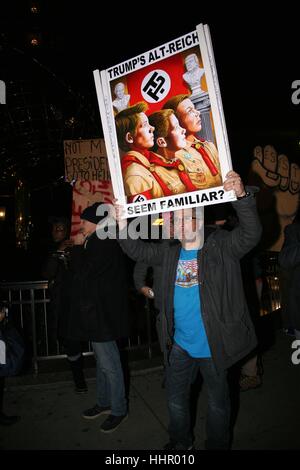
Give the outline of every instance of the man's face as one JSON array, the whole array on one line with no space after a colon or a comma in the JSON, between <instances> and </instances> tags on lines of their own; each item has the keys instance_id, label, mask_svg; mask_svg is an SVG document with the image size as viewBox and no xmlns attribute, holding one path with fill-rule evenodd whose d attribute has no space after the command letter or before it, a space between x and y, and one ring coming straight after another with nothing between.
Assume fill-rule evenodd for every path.
<instances>
[{"instance_id":1,"label":"man's face","mask_svg":"<svg viewBox=\"0 0 300 470\"><path fill-rule=\"evenodd\" d=\"M193 134L200 131L202 127L201 124L200 112L197 110L192 102L189 98L184 99L178 106L176 111L179 118L179 122L186 130L188 135Z\"/></svg>"},{"instance_id":2,"label":"man's face","mask_svg":"<svg viewBox=\"0 0 300 470\"><path fill-rule=\"evenodd\" d=\"M174 237L174 212L166 212L162 214L163 222L163 226L162 231L164 240L165 239L173 239Z\"/></svg>"},{"instance_id":3,"label":"man's face","mask_svg":"<svg viewBox=\"0 0 300 470\"><path fill-rule=\"evenodd\" d=\"M196 218L195 211L191 208L179 210L174 212L174 237L178 239L183 242L194 242L199 236L203 238L203 234L202 231L204 223L203 218Z\"/></svg>"},{"instance_id":4,"label":"man's face","mask_svg":"<svg viewBox=\"0 0 300 470\"><path fill-rule=\"evenodd\" d=\"M169 130L168 135L165 139L167 146L168 150L175 151L176 151L185 147L186 145L186 140L185 136L186 132L184 128L182 128L179 124L179 122L175 114L171 114L169 118Z\"/></svg>"},{"instance_id":5,"label":"man's face","mask_svg":"<svg viewBox=\"0 0 300 470\"><path fill-rule=\"evenodd\" d=\"M147 149L151 148L154 144L154 136L153 132L155 128L149 124L148 118L145 113L139 113L138 118L138 122L134 136L129 136L128 142L134 145L135 147ZM132 139L132 142L129 141Z\"/></svg>"},{"instance_id":6,"label":"man's face","mask_svg":"<svg viewBox=\"0 0 300 470\"><path fill-rule=\"evenodd\" d=\"M81 218L80 232L84 237L85 238L90 235L94 232L96 231L97 225L89 221L82 219Z\"/></svg>"},{"instance_id":7,"label":"man's face","mask_svg":"<svg viewBox=\"0 0 300 470\"><path fill-rule=\"evenodd\" d=\"M61 223L54 223L52 229L52 237L54 242L60 242L66 239L67 234L67 230L65 225Z\"/></svg>"}]
</instances>

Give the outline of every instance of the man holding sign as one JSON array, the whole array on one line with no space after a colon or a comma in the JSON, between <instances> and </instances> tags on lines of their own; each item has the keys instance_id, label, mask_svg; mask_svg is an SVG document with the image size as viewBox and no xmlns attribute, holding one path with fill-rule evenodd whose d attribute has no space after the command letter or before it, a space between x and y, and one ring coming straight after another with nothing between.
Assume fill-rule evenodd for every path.
<instances>
[{"instance_id":1,"label":"man holding sign","mask_svg":"<svg viewBox=\"0 0 300 470\"><path fill-rule=\"evenodd\" d=\"M246 355L256 346L256 337L245 300L240 269L240 259L257 244L262 233L253 192L246 190L238 174L231 170L226 176L224 183L224 191L234 190L237 199L233 204L239 219L239 224L230 232L218 230L204 236L204 225L203 208L179 210L174 213L174 232L179 240L160 244L148 243L138 240L125 239L125 231L126 221L121 219L120 206L116 206L117 218L121 229L119 242L124 251L134 260L161 267L161 317L162 341L166 363L167 385L167 399L170 419L169 426L170 441L164 448L168 450L185 450L192 449L193 443L190 422L189 402L190 386L196 370L200 370L207 388L208 398L208 408L206 430L206 449L228 449L230 444L230 403L227 379L227 369Z\"/></svg>"}]
</instances>

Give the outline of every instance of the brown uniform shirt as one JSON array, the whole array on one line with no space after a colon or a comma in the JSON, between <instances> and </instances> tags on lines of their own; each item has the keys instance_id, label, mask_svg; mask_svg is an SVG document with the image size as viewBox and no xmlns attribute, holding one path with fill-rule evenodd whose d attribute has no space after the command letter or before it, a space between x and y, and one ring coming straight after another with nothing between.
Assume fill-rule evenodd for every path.
<instances>
[{"instance_id":1,"label":"brown uniform shirt","mask_svg":"<svg viewBox=\"0 0 300 470\"><path fill-rule=\"evenodd\" d=\"M152 198L157 198L165 196L163 189L153 175L154 171L167 187L171 194L180 194L188 191L187 189L181 180L177 168L167 168L158 164L157 162L159 159L163 163L169 163L169 161L155 153L156 163L152 163L143 154L136 151L129 151L125 156L133 156L136 160L127 166L123 173L123 177L125 192L128 197L131 197L140 194L151 193Z\"/></svg>"},{"instance_id":2,"label":"brown uniform shirt","mask_svg":"<svg viewBox=\"0 0 300 470\"><path fill-rule=\"evenodd\" d=\"M187 148L180 150L176 153L176 157L180 159L184 165L189 176L193 184L199 189L205 189L222 185L222 181L221 172L217 149L213 143L208 141L202 141L195 139L195 141L189 144ZM210 170L205 163L201 154L194 147L197 145L202 146L213 163L218 170L218 174L214 176L212 175Z\"/></svg>"}]
</instances>

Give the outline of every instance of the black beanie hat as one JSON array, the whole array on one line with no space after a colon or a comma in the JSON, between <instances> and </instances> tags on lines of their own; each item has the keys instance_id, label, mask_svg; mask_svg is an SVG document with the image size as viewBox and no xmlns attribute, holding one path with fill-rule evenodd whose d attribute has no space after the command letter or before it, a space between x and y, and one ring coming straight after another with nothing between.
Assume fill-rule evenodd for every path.
<instances>
[{"instance_id":1,"label":"black beanie hat","mask_svg":"<svg viewBox=\"0 0 300 470\"><path fill-rule=\"evenodd\" d=\"M96 214L98 207L99 207L105 203L102 202L97 202L93 204L84 209L80 216L80 218L91 222L95 224L97 224L107 215L96 215Z\"/></svg>"}]
</instances>

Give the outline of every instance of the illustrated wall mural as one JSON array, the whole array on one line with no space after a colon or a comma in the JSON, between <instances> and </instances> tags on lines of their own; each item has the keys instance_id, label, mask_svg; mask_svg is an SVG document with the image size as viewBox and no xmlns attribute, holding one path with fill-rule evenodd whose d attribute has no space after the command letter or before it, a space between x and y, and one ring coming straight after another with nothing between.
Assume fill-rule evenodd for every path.
<instances>
[{"instance_id":1,"label":"illustrated wall mural","mask_svg":"<svg viewBox=\"0 0 300 470\"><path fill-rule=\"evenodd\" d=\"M255 146L253 153L253 159L251 165L251 169L248 180L249 184L256 184L261 189L257 195L257 203L263 227L263 235L262 244L265 249L278 252L282 247L284 235L284 228L293 221L299 202L300 180L300 168L297 163L292 162L288 155L278 153L274 146L270 145L263 146Z\"/></svg>"}]
</instances>

